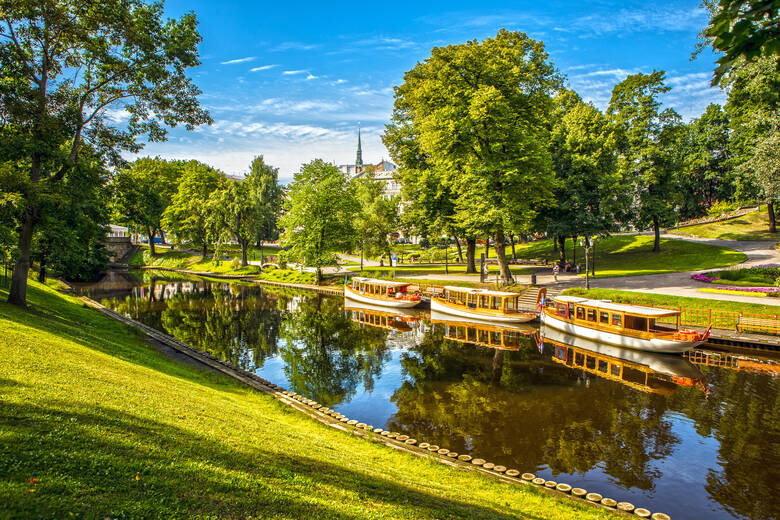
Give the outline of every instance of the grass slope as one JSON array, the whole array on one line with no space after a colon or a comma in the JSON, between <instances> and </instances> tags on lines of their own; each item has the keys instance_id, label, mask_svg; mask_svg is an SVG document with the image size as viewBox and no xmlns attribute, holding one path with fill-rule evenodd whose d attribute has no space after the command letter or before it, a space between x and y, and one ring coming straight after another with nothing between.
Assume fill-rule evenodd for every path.
<instances>
[{"instance_id":1,"label":"grass slope","mask_svg":"<svg viewBox=\"0 0 780 520\"><path fill-rule=\"evenodd\" d=\"M780 241L780 233L768 233L768 216L764 205L761 211L750 213L736 218L713 223L682 227L673 231L677 233L686 234L707 238L754 241L755 240L775 240Z\"/></svg>"},{"instance_id":2,"label":"grass slope","mask_svg":"<svg viewBox=\"0 0 780 520\"><path fill-rule=\"evenodd\" d=\"M607 518L609 513L548 497L537 490L506 485L472 472L452 469L343 434L291 411L272 398L249 389L225 377L170 360L145 343L137 333L38 283L29 283L29 312L6 304L0 290L0 518L252 518L535 518L578 519Z\"/></svg>"},{"instance_id":3,"label":"grass slope","mask_svg":"<svg viewBox=\"0 0 780 520\"><path fill-rule=\"evenodd\" d=\"M726 248L681 240L661 239L661 252L652 253L653 237L645 235L614 235L601 240L596 247L596 276L601 277L630 276L705 269L728 266L743 262L747 257L743 253ZM558 253L553 251L551 239L515 245L518 258L538 258L553 260L558 258ZM577 246L576 261L584 266L584 249ZM566 242L567 260L571 260L573 251L571 239Z\"/></svg>"}]
</instances>

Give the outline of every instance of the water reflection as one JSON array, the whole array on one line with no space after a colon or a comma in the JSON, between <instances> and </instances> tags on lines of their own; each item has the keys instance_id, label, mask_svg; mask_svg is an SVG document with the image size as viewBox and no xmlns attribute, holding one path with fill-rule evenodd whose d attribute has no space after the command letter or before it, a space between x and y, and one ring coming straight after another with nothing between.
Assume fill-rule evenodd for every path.
<instances>
[{"instance_id":1,"label":"water reflection","mask_svg":"<svg viewBox=\"0 0 780 520\"><path fill-rule=\"evenodd\" d=\"M780 479L780 393L778 360L697 350L684 357L643 353L603 346L541 330L541 342L536 329L468 322L362 305L344 306L343 300L312 293L185 279L170 281L147 275L119 296L116 279L111 307L359 420L462 453L476 454L497 464L528 471L670 513L674 518L780 518L776 484Z\"/></svg>"}]
</instances>

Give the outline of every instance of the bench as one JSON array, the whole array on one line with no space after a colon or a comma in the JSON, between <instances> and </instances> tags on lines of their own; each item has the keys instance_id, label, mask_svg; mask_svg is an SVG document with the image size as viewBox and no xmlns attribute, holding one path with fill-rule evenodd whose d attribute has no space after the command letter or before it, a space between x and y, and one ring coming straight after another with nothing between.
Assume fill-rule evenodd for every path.
<instances>
[{"instance_id":1,"label":"bench","mask_svg":"<svg viewBox=\"0 0 780 520\"><path fill-rule=\"evenodd\" d=\"M780 320L776 319L748 318L740 316L736 327L738 332L754 332L768 334L780 334Z\"/></svg>"}]
</instances>

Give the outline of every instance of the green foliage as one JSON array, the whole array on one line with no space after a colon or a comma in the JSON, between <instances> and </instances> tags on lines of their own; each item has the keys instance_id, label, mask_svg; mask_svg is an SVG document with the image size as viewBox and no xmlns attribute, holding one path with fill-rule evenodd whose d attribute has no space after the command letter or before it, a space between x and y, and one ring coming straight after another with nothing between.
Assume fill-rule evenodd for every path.
<instances>
[{"instance_id":1,"label":"green foliage","mask_svg":"<svg viewBox=\"0 0 780 520\"><path fill-rule=\"evenodd\" d=\"M710 41L713 48L725 54L717 60L718 65L714 74L713 84L717 84L721 79L726 74L742 60L752 60L760 56L780 56L780 25L778 21L778 0L719 0L711 3L711 19L703 34Z\"/></svg>"},{"instance_id":2,"label":"green foliage","mask_svg":"<svg viewBox=\"0 0 780 520\"><path fill-rule=\"evenodd\" d=\"M419 150L426 162L447 175L455 197L455 221L467 231L480 230L494 234L501 252L505 233L534 218L537 208L552 199L553 178L547 145L549 138L549 115L552 104L550 94L561 85L561 79L550 62L542 44L529 38L523 33L501 30L494 38L432 49L431 56L404 75L404 83L396 89L393 121L398 130L391 133L390 142L405 139L419 142ZM420 169L413 146L398 146L395 153L401 157L411 156L409 167ZM502 269L502 280L512 280L502 253L499 258Z\"/></svg>"},{"instance_id":3,"label":"green foliage","mask_svg":"<svg viewBox=\"0 0 780 520\"><path fill-rule=\"evenodd\" d=\"M209 195L206 210L211 224L209 228L213 234L212 238L213 242L220 244L235 242L240 246L242 253L240 263L243 268L247 266L247 251L251 243L256 239L260 225L260 208L253 197L252 186L244 181L240 182L228 179L223 181L218 189Z\"/></svg>"},{"instance_id":4,"label":"green foliage","mask_svg":"<svg viewBox=\"0 0 780 520\"><path fill-rule=\"evenodd\" d=\"M154 239L162 229L162 217L177 190L178 181L183 172L184 163L180 161L167 161L158 157L138 159L125 168L120 169L112 178L113 198L113 214L116 222L128 226L131 231L146 234L154 255Z\"/></svg>"},{"instance_id":5,"label":"green foliage","mask_svg":"<svg viewBox=\"0 0 780 520\"><path fill-rule=\"evenodd\" d=\"M617 230L617 222L623 221L630 202L626 199L621 176L617 169L618 128L591 104L584 104L574 92L565 90L555 98L554 124L550 144L556 178L559 182L555 191L556 204L545 212L546 228L549 233L560 236L595 236Z\"/></svg>"},{"instance_id":6,"label":"green foliage","mask_svg":"<svg viewBox=\"0 0 780 520\"><path fill-rule=\"evenodd\" d=\"M355 241L354 218L359 208L354 193L354 188L343 173L337 167L318 159L302 166L289 187L288 197L284 204L284 213L279 222L282 229L281 244L288 249L284 253L285 260L290 260L316 268L319 280L322 267L335 264L337 260L335 253L352 248Z\"/></svg>"},{"instance_id":7,"label":"green foliage","mask_svg":"<svg viewBox=\"0 0 780 520\"><path fill-rule=\"evenodd\" d=\"M23 210L20 216L19 255L9 300L24 306L33 232L42 217L41 190L60 182L72 172L79 158L80 149L85 141L101 154L99 159L121 164L121 150L136 152L141 148L135 138L142 135L155 142L165 138L165 127L183 123L189 128L211 121L207 113L199 107L197 96L200 92L186 75L186 69L198 65L197 43L201 42L194 13L185 14L181 19L163 19L162 3L146 4L138 0L106 0L86 6L75 0L50 0L43 2L5 2L0 13L0 102L4 127L2 161L17 161L18 185L25 186ZM120 107L130 116L123 130L110 124L105 112L111 105Z\"/></svg>"},{"instance_id":8,"label":"green foliage","mask_svg":"<svg viewBox=\"0 0 780 520\"><path fill-rule=\"evenodd\" d=\"M204 257L217 232L217 220L213 218L208 202L212 194L221 189L226 181L224 176L217 170L196 161L190 161L184 164L184 171L180 178L177 189L163 215L162 224L167 231L172 234L176 244L190 243L195 247L202 248Z\"/></svg>"},{"instance_id":9,"label":"green foliage","mask_svg":"<svg viewBox=\"0 0 780 520\"><path fill-rule=\"evenodd\" d=\"M278 240L279 234L277 222L281 207L283 191L278 182L278 169L266 164L262 156L257 156L250 165L250 171L243 182L249 185L251 196L257 208L256 242L261 245L265 242Z\"/></svg>"},{"instance_id":10,"label":"green foliage","mask_svg":"<svg viewBox=\"0 0 780 520\"><path fill-rule=\"evenodd\" d=\"M399 221L399 201L397 197L388 199L383 196L384 185L373 177L370 172L355 179L355 194L359 209L355 217L355 229L363 254L370 256L385 254L389 262L391 245L390 235L398 229Z\"/></svg>"},{"instance_id":11,"label":"green foliage","mask_svg":"<svg viewBox=\"0 0 780 520\"><path fill-rule=\"evenodd\" d=\"M625 181L631 188L635 209L631 218L634 225L641 230L651 225L656 234L655 253L660 249L660 227L674 222L674 197L677 187L675 180L680 161L678 142L683 128L678 114L670 109L660 111L661 105L657 97L671 89L664 84L664 71L655 71L650 74L639 73L628 77L613 88L608 113L622 130L623 135L619 148L621 155L620 170Z\"/></svg>"}]
</instances>

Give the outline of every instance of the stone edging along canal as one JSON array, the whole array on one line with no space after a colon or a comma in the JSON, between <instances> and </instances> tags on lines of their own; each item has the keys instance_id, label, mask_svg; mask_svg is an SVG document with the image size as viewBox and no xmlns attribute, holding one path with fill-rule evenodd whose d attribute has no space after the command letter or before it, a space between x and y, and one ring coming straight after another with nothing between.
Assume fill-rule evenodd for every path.
<instances>
[{"instance_id":1,"label":"stone edging along canal","mask_svg":"<svg viewBox=\"0 0 780 520\"><path fill-rule=\"evenodd\" d=\"M407 436L377 428L347 417L316 402L283 388L256 375L190 346L168 335L116 312L87 297L81 296L81 300L94 309L123 324L140 329L149 337L201 363L261 392L271 395L284 404L326 425L372 442L379 442L391 448L417 456L432 459L452 467L477 471L506 483L517 485L530 485L560 498L565 498L609 511L615 514L628 517L649 518L653 520L670 520L670 516L663 513L652 513L644 508L636 508L633 504L604 497L600 494L542 478L530 473L524 473L488 462L482 459L460 454L425 442L420 442Z\"/></svg>"}]
</instances>

